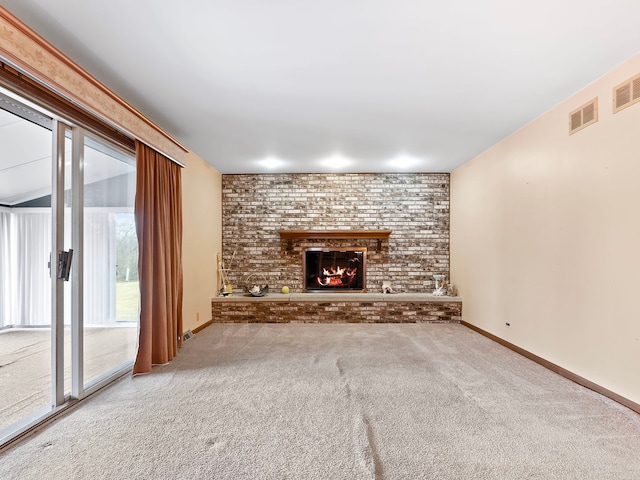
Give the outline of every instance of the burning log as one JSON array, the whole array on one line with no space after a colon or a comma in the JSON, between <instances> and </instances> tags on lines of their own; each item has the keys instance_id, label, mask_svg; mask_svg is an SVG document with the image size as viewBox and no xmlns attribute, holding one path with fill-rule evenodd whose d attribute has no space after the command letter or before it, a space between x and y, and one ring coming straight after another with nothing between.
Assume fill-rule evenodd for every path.
<instances>
[{"instance_id":1,"label":"burning log","mask_svg":"<svg viewBox=\"0 0 640 480\"><path fill-rule=\"evenodd\" d=\"M323 268L322 276L317 276L316 279L318 285L325 287L347 287L351 285L356 277L357 268L342 268L338 266L335 270L332 266L330 269Z\"/></svg>"}]
</instances>

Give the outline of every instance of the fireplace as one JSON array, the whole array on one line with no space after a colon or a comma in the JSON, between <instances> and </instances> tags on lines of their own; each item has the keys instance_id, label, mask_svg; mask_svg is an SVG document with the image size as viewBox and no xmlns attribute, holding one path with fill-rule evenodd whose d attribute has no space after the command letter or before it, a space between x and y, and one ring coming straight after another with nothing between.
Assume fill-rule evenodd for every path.
<instances>
[{"instance_id":1,"label":"fireplace","mask_svg":"<svg viewBox=\"0 0 640 480\"><path fill-rule=\"evenodd\" d=\"M366 258L366 248L307 248L303 253L303 287L305 292L361 292L365 290Z\"/></svg>"}]
</instances>

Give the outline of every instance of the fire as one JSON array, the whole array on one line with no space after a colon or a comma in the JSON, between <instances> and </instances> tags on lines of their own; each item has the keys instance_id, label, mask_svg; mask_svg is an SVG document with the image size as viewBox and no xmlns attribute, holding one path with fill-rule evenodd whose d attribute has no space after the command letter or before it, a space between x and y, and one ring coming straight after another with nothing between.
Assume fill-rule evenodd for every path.
<instances>
[{"instance_id":1,"label":"fire","mask_svg":"<svg viewBox=\"0 0 640 480\"><path fill-rule=\"evenodd\" d=\"M343 268L338 266L336 267L330 267L329 269L323 268L322 276L317 276L316 278L318 285L325 287L343 287L351 285L356 277L357 267L351 268Z\"/></svg>"}]
</instances>

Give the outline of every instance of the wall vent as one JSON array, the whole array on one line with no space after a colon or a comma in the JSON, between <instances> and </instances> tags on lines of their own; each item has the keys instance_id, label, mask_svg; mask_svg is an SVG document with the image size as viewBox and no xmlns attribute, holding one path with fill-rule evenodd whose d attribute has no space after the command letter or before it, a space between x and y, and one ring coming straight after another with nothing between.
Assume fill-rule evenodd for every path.
<instances>
[{"instance_id":1,"label":"wall vent","mask_svg":"<svg viewBox=\"0 0 640 480\"><path fill-rule=\"evenodd\" d=\"M613 94L613 114L636 103L640 102L640 74L614 87Z\"/></svg>"},{"instance_id":2,"label":"wall vent","mask_svg":"<svg viewBox=\"0 0 640 480\"><path fill-rule=\"evenodd\" d=\"M569 115L569 134L572 134L598 121L598 99L597 97L573 111Z\"/></svg>"}]
</instances>

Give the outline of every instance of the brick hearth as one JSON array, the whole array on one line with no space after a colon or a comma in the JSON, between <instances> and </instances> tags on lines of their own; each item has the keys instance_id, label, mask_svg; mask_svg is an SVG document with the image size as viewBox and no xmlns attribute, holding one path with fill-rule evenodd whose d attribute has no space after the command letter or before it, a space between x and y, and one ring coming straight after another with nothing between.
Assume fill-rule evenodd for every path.
<instances>
[{"instance_id":1,"label":"brick hearth","mask_svg":"<svg viewBox=\"0 0 640 480\"><path fill-rule=\"evenodd\" d=\"M272 294L261 297L234 295L227 297L216 297L212 299L212 318L214 323L285 323L294 322L317 323L386 323L447 322L457 323L461 320L462 302L461 297L438 297L428 294L396 294L360 293L308 294Z\"/></svg>"}]
</instances>

